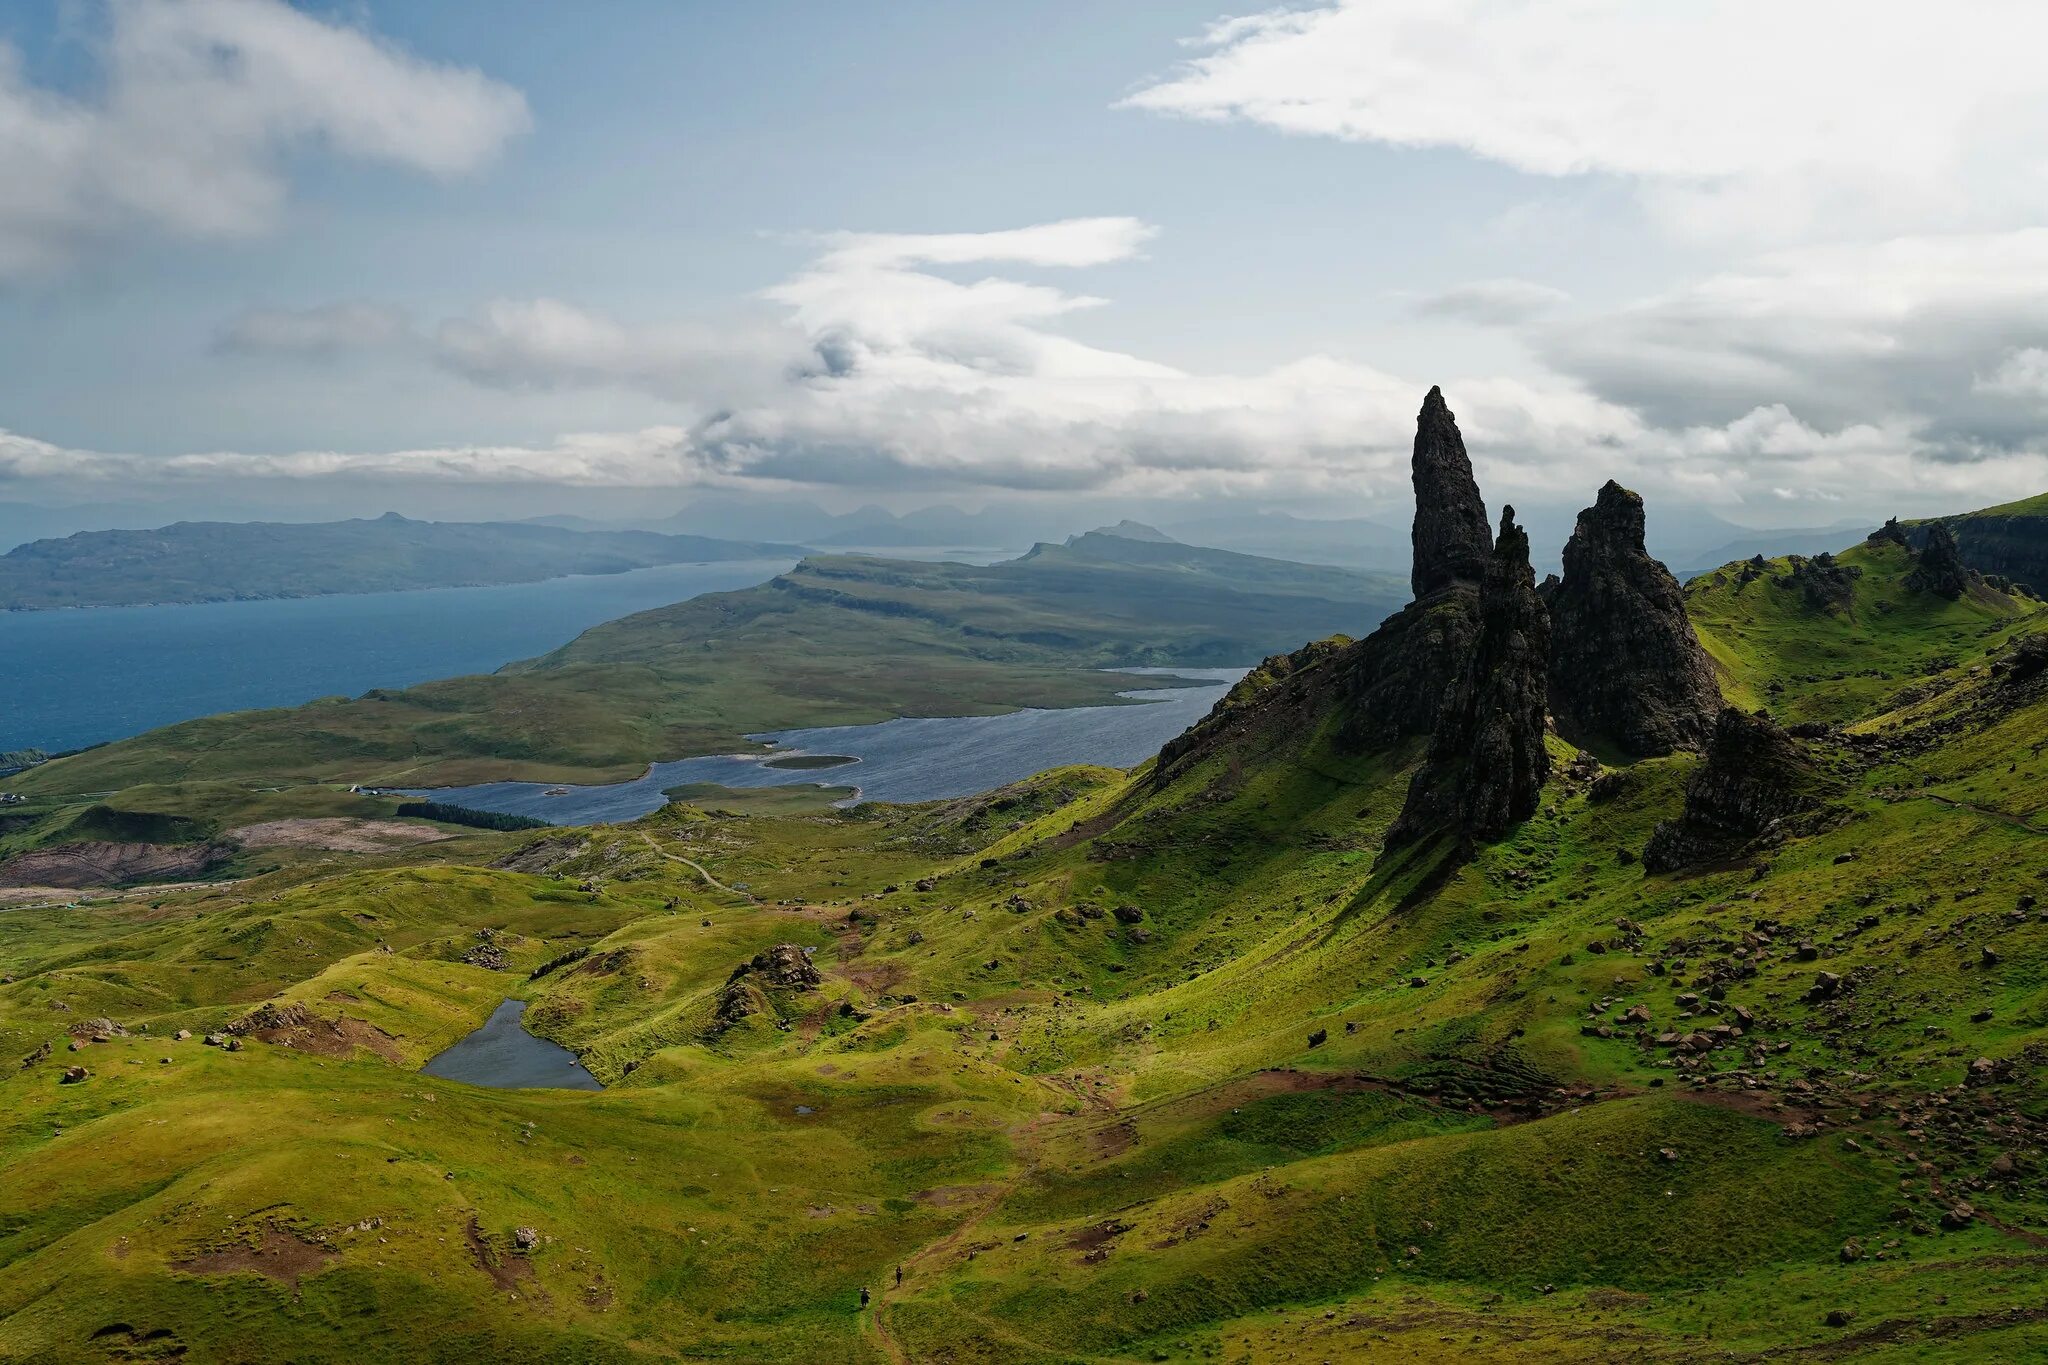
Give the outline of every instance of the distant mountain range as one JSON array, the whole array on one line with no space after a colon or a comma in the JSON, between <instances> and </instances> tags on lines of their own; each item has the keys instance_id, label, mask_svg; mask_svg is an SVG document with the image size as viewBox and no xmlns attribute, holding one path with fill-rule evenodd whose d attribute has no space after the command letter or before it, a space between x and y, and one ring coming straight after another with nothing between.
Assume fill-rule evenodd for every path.
<instances>
[{"instance_id":1,"label":"distant mountain range","mask_svg":"<svg viewBox=\"0 0 2048 1365\"><path fill-rule=\"evenodd\" d=\"M531 582L570 575L616 573L664 564L798 557L802 549L792 545L634 531L583 531L525 523L454 523L414 521L392 513L379 518L310 524L183 522L152 530L86 531L18 546L0 557L0 610L221 601Z\"/></svg>"}]
</instances>

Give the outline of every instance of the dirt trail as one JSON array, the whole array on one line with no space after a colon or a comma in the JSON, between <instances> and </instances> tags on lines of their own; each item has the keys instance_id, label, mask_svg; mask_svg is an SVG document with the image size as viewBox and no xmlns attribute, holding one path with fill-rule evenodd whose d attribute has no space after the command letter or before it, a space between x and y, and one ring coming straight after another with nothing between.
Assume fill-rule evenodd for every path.
<instances>
[{"instance_id":1,"label":"dirt trail","mask_svg":"<svg viewBox=\"0 0 2048 1365\"><path fill-rule=\"evenodd\" d=\"M663 849L651 834L643 833L642 837L650 849L659 856L692 869L711 887L754 903L759 904L758 898L724 883L717 878L707 869L693 860Z\"/></svg>"},{"instance_id":2,"label":"dirt trail","mask_svg":"<svg viewBox=\"0 0 2048 1365\"><path fill-rule=\"evenodd\" d=\"M1935 802L1956 809L1966 810L2009 825L2034 834L2048 834L2048 830L2035 825L2024 818L2010 813L1932 793L1915 793L1919 798Z\"/></svg>"}]
</instances>

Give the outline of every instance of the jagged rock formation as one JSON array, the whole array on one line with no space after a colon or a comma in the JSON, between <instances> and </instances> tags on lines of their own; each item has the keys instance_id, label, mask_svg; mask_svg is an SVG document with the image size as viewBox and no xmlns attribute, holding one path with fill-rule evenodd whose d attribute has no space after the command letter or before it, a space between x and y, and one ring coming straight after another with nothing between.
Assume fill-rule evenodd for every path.
<instances>
[{"instance_id":1,"label":"jagged rock formation","mask_svg":"<svg viewBox=\"0 0 2048 1365\"><path fill-rule=\"evenodd\" d=\"M1962 561L1955 535L1945 523L1934 523L1918 553L1918 562L1905 580L1908 587L1954 600L1967 591L1977 576Z\"/></svg>"},{"instance_id":2,"label":"jagged rock formation","mask_svg":"<svg viewBox=\"0 0 2048 1365\"><path fill-rule=\"evenodd\" d=\"M1682 590L1673 575L1646 551L1644 506L1641 497L1610 480L1600 490L1594 506L1583 511L1563 554L1565 576L1540 590L1550 615L1549 703L1560 733L1579 745L1607 743L1637 758L1704 746L1722 704L1714 668L1686 614Z\"/></svg>"},{"instance_id":3,"label":"jagged rock formation","mask_svg":"<svg viewBox=\"0 0 2048 1365\"><path fill-rule=\"evenodd\" d=\"M754 1014L772 1012L772 1003L765 992L771 988L802 991L814 989L822 984L822 977L801 946L786 943L775 945L736 967L721 990L712 1024L712 1033L724 1032Z\"/></svg>"},{"instance_id":4,"label":"jagged rock formation","mask_svg":"<svg viewBox=\"0 0 2048 1365\"><path fill-rule=\"evenodd\" d=\"M1870 533L1866 538L1866 544L1877 545L1887 543L1909 548L1910 544L1906 531L1894 516L1888 519L1884 525Z\"/></svg>"},{"instance_id":5,"label":"jagged rock formation","mask_svg":"<svg viewBox=\"0 0 2048 1365\"><path fill-rule=\"evenodd\" d=\"M1411 536L1414 556L1411 577L1412 590L1418 600L1455 583L1477 584L1485 575L1493 546L1484 503L1479 494L1461 433L1439 387L1432 387L1419 414L1411 465L1416 507Z\"/></svg>"},{"instance_id":6,"label":"jagged rock formation","mask_svg":"<svg viewBox=\"0 0 2048 1365\"><path fill-rule=\"evenodd\" d=\"M1478 590L1494 547L1484 507L1455 418L1438 388L1432 388L1419 414L1411 467L1416 506L1412 530L1414 561L1411 579L1416 599L1363 640L1344 665L1350 720L1343 737L1351 747L1370 750L1390 747L1404 737L1430 733L1447 690L1460 677L1478 637Z\"/></svg>"},{"instance_id":7,"label":"jagged rock formation","mask_svg":"<svg viewBox=\"0 0 2048 1365\"><path fill-rule=\"evenodd\" d=\"M1536 592L1526 532L1514 523L1512 507L1504 509L1499 536L1488 561L1479 599L1479 628L1475 647L1454 687L1445 694L1424 765L1412 778L1402 812L1386 837L1387 848L1396 848L1449 827L1464 841L1497 838L1536 810L1550 767L1545 745L1549 629L1546 611Z\"/></svg>"},{"instance_id":8,"label":"jagged rock formation","mask_svg":"<svg viewBox=\"0 0 2048 1365\"><path fill-rule=\"evenodd\" d=\"M1823 551L1810 559L1797 555L1788 556L1789 571L1772 581L1781 587L1798 589L1807 606L1819 611L1846 610L1853 600L1854 582L1863 575L1861 567L1839 564L1831 553Z\"/></svg>"},{"instance_id":9,"label":"jagged rock formation","mask_svg":"<svg viewBox=\"0 0 2048 1365\"><path fill-rule=\"evenodd\" d=\"M1653 873L1733 858L1776 823L1811 806L1818 773L1798 741L1760 712L1754 716L1729 706L1718 717L1704 763L1687 784L1684 812L1678 819L1659 824L1642 853L1643 865Z\"/></svg>"}]
</instances>

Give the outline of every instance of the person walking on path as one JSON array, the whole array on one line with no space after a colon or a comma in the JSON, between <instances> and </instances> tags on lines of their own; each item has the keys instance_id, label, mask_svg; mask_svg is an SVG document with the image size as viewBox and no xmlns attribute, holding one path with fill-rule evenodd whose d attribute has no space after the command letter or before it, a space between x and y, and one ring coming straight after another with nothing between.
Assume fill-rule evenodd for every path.
<instances>
[{"instance_id":1,"label":"person walking on path","mask_svg":"<svg viewBox=\"0 0 2048 1365\"><path fill-rule=\"evenodd\" d=\"M870 1302L870 1291L865 1285L860 1288L860 1306L862 1310L868 1309Z\"/></svg>"}]
</instances>

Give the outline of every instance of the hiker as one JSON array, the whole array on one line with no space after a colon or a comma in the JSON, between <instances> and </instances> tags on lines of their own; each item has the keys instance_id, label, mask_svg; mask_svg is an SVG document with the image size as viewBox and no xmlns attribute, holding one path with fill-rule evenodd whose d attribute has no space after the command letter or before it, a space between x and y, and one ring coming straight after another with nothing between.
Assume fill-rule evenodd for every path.
<instances>
[{"instance_id":1,"label":"hiker","mask_svg":"<svg viewBox=\"0 0 2048 1365\"><path fill-rule=\"evenodd\" d=\"M860 1292L860 1307L864 1310L868 1308L870 1303L870 1291L866 1286L862 1286Z\"/></svg>"},{"instance_id":2,"label":"hiker","mask_svg":"<svg viewBox=\"0 0 2048 1365\"><path fill-rule=\"evenodd\" d=\"M895 1281L896 1287L900 1288L903 1283L903 1269L899 1264L895 1269Z\"/></svg>"}]
</instances>

